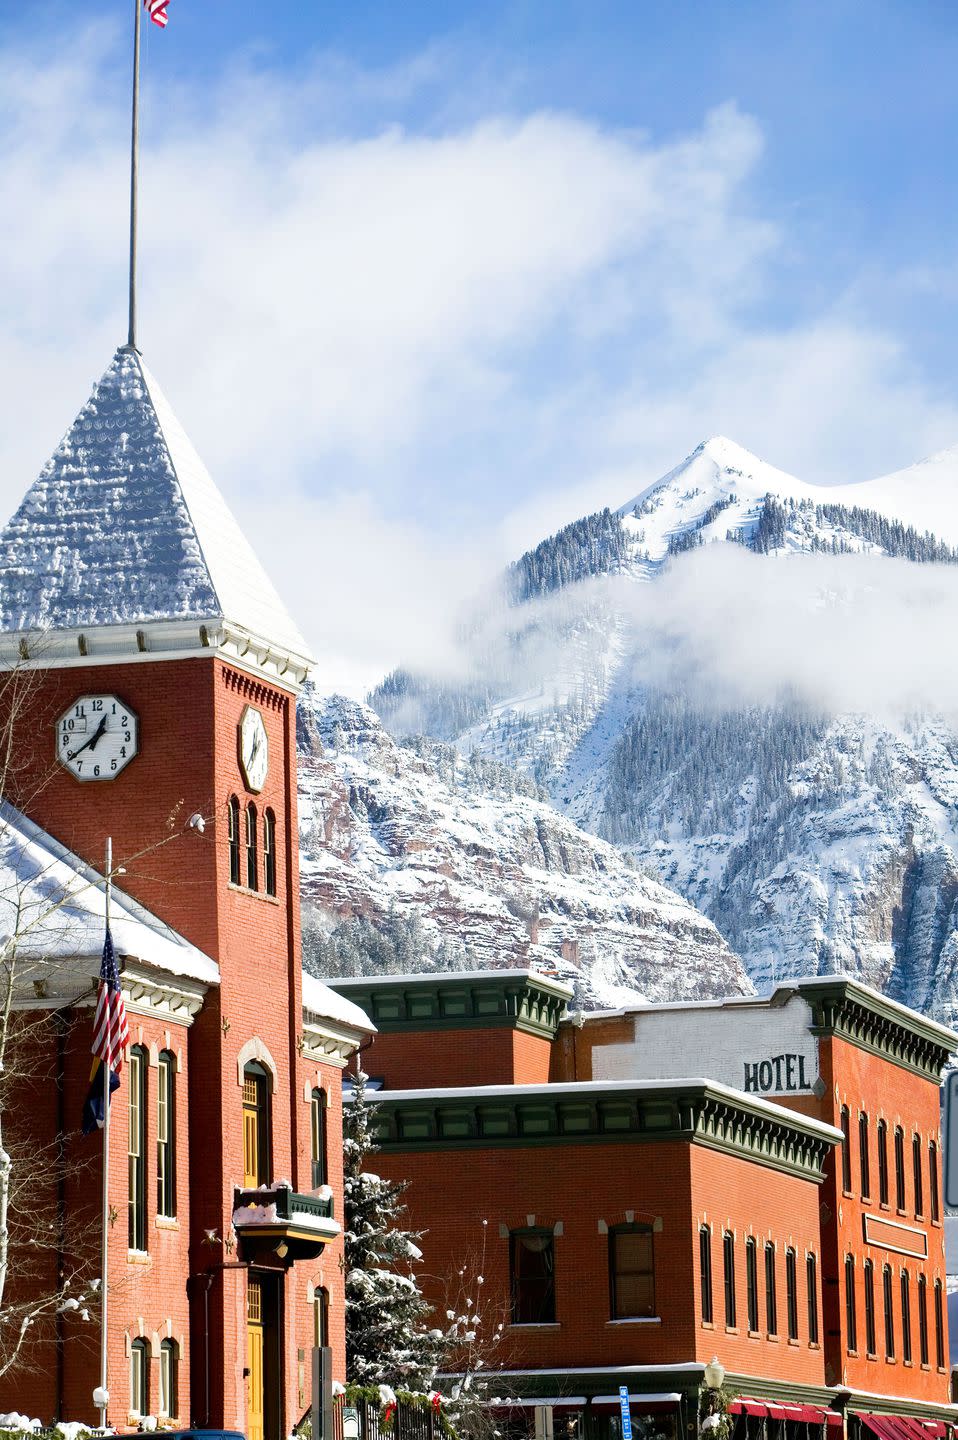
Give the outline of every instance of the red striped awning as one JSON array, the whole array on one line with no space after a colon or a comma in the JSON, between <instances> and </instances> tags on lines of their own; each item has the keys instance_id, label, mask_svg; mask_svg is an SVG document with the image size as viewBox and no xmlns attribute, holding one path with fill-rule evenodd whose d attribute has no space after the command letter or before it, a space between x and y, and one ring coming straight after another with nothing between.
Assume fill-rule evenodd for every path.
<instances>
[{"instance_id":1,"label":"red striped awning","mask_svg":"<svg viewBox=\"0 0 958 1440\"><path fill-rule=\"evenodd\" d=\"M863 1427L880 1440L926 1440L930 1437L946 1433L944 1423L936 1421L926 1422L910 1416L892 1415L860 1414L859 1418ZM941 1430L936 1429L940 1424Z\"/></svg>"},{"instance_id":2,"label":"red striped awning","mask_svg":"<svg viewBox=\"0 0 958 1440\"><path fill-rule=\"evenodd\" d=\"M749 1397L741 1397L729 1403L728 1412L733 1415L742 1414L813 1425L825 1425L832 1428L841 1428L843 1418L837 1413L821 1407L807 1404L757 1400ZM895 1437L895 1440L904 1440L904 1437ZM883 1439L891 1440L891 1436ZM915 1440L915 1436L908 1439Z\"/></svg>"}]
</instances>

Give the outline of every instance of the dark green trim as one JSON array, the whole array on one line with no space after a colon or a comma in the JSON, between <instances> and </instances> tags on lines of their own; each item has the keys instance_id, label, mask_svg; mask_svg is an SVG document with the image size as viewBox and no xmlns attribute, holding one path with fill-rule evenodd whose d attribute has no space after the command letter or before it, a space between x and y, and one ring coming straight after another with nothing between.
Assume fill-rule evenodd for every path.
<instances>
[{"instance_id":1,"label":"dark green trim","mask_svg":"<svg viewBox=\"0 0 958 1440\"><path fill-rule=\"evenodd\" d=\"M666 1090L644 1090L639 1081L633 1089L599 1089L583 1086L580 1094L568 1089L549 1094L550 1086L524 1093L456 1097L423 1095L393 1101L386 1091L375 1095L377 1143L386 1152L604 1144L612 1142L644 1143L680 1140L736 1154L752 1161L820 1184L825 1161L835 1142L816 1132L796 1112L775 1117L743 1097L735 1098L704 1082L678 1083Z\"/></svg>"},{"instance_id":2,"label":"dark green trim","mask_svg":"<svg viewBox=\"0 0 958 1440\"><path fill-rule=\"evenodd\" d=\"M936 1403L906 1398L862 1395L852 1391L848 1399L847 1412L854 1415L877 1414L910 1415L945 1420L953 1425L958 1419L958 1408L946 1402ZM948 1386L948 1376L941 1376L942 1383Z\"/></svg>"},{"instance_id":3,"label":"dark green trim","mask_svg":"<svg viewBox=\"0 0 958 1440\"><path fill-rule=\"evenodd\" d=\"M948 1031L916 1014L909 1013L907 1018L893 1005L851 980L825 977L800 983L800 993L811 1005L813 1017L812 1032L825 1037L837 1036L939 1085L944 1067L958 1044L958 1039Z\"/></svg>"},{"instance_id":4,"label":"dark green trim","mask_svg":"<svg viewBox=\"0 0 958 1440\"><path fill-rule=\"evenodd\" d=\"M452 973L417 978L402 977L374 984L362 979L340 979L327 981L331 988L362 1008L381 1033L436 1030L510 1028L552 1041L566 1013L568 996L532 974L492 971L480 978Z\"/></svg>"},{"instance_id":5,"label":"dark green trim","mask_svg":"<svg viewBox=\"0 0 958 1440\"><path fill-rule=\"evenodd\" d=\"M593 1368L585 1372L571 1367L559 1374L530 1371L516 1373L504 1367L502 1371L491 1369L480 1377L490 1393L508 1398L527 1399L581 1395L590 1400L599 1395L617 1395L619 1386L627 1385L631 1393L652 1395L674 1392L696 1403L704 1369L704 1364L693 1369L672 1369L667 1365L653 1371L643 1367L633 1371L625 1367L610 1367L607 1371ZM460 1376L454 1372L436 1376L437 1387L444 1392L449 1390Z\"/></svg>"}]
</instances>

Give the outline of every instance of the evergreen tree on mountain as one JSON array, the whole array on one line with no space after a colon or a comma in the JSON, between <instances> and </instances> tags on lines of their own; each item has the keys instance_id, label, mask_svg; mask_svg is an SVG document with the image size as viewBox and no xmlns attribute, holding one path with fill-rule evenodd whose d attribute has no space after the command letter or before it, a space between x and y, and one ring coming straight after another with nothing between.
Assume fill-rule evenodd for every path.
<instances>
[{"instance_id":1,"label":"evergreen tree on mountain","mask_svg":"<svg viewBox=\"0 0 958 1440\"><path fill-rule=\"evenodd\" d=\"M421 1392L429 1390L444 1348L443 1332L429 1327L430 1307L421 1292L413 1269L422 1256L417 1244L420 1234L403 1229L405 1182L390 1182L364 1168L376 1149L373 1136L375 1108L366 1102L367 1074L357 1069L351 1096L344 1105L344 1249L347 1380L359 1385L381 1385Z\"/></svg>"}]
</instances>

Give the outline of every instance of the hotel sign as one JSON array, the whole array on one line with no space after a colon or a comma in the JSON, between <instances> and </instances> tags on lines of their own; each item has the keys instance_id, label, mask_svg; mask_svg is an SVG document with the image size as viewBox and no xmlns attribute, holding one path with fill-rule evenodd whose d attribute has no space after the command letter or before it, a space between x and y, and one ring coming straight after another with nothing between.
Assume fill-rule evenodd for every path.
<instances>
[{"instance_id":1,"label":"hotel sign","mask_svg":"<svg viewBox=\"0 0 958 1440\"><path fill-rule=\"evenodd\" d=\"M742 1086L745 1092L770 1093L805 1092L811 1091L812 1085L807 1072L807 1056L800 1053L785 1053L764 1059L744 1061L744 1082Z\"/></svg>"}]
</instances>

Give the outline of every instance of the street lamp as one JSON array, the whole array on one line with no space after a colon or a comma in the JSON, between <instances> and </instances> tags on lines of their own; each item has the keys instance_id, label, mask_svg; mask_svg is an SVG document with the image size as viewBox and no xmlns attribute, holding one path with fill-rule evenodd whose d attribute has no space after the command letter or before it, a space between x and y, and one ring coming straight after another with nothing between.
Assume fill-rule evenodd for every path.
<instances>
[{"instance_id":1,"label":"street lamp","mask_svg":"<svg viewBox=\"0 0 958 1440\"><path fill-rule=\"evenodd\" d=\"M704 1367L703 1378L706 1387L711 1390L720 1390L724 1383L726 1373L717 1356L713 1356L712 1360Z\"/></svg>"}]
</instances>

